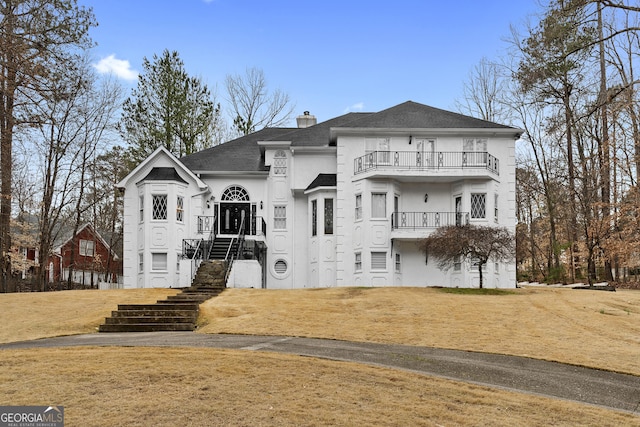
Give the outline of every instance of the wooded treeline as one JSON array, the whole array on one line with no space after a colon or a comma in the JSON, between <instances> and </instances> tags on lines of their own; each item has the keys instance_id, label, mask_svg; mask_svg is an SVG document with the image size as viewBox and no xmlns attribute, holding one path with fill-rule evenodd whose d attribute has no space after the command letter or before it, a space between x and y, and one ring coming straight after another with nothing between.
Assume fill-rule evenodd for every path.
<instances>
[{"instance_id":1,"label":"wooded treeline","mask_svg":"<svg viewBox=\"0 0 640 427\"><path fill-rule=\"evenodd\" d=\"M517 263L519 280L573 283L584 282L634 280L640 263L640 195L638 189L638 173L640 169L640 107L637 88L640 47L640 8L634 2L617 0L552 0L536 22L511 30L509 51L502 60L483 60L471 74L460 109L489 120L512 124L526 131L517 145Z\"/></svg>"},{"instance_id":2,"label":"wooded treeline","mask_svg":"<svg viewBox=\"0 0 640 427\"><path fill-rule=\"evenodd\" d=\"M76 0L0 0L0 292L14 290L17 280L26 276L36 289L45 290L51 286L51 257L56 246L75 236L83 225L89 223L117 253L121 253L122 233L122 198L115 186L128 172L157 148L163 146L178 157L209 147L236 136L288 120L292 110L288 95L278 91L269 91L262 69L248 68L245 75L227 76L227 92L231 102L228 115L231 126L221 117L221 106L202 80L188 75L178 53L167 50L151 59L143 58L143 72L128 98L115 77L98 74L91 58L93 43L89 31L98 24L92 10L79 5ZM93 256L92 278L94 270L99 280L106 280L111 260ZM76 245L72 245L70 261L62 279L71 287Z\"/></svg>"}]
</instances>

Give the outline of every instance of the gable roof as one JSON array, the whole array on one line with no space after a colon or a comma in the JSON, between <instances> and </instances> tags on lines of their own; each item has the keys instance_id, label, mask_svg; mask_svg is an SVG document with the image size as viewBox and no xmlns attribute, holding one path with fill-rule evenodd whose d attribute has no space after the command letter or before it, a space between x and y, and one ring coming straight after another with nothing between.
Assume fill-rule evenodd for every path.
<instances>
[{"instance_id":1,"label":"gable roof","mask_svg":"<svg viewBox=\"0 0 640 427\"><path fill-rule=\"evenodd\" d=\"M138 165L125 177L114 186L117 188L125 188L128 182L135 176L146 168L149 164L153 164L154 160L160 156L167 156L168 158L174 166L182 171L191 179L196 182L196 183L200 189L204 189L208 188L206 184L187 167L182 163L171 153L167 149L162 146L160 146L142 162Z\"/></svg>"},{"instance_id":2,"label":"gable roof","mask_svg":"<svg viewBox=\"0 0 640 427\"><path fill-rule=\"evenodd\" d=\"M106 241L101 235L90 223L86 223L78 229L75 235L76 236L72 235L72 230L68 230L68 235L62 238L62 243L52 249L55 254L61 254L62 248L73 240L74 237L80 235L85 229L88 229L89 233L93 235L109 252L113 254L113 259L119 259L118 255L112 250Z\"/></svg>"}]
</instances>

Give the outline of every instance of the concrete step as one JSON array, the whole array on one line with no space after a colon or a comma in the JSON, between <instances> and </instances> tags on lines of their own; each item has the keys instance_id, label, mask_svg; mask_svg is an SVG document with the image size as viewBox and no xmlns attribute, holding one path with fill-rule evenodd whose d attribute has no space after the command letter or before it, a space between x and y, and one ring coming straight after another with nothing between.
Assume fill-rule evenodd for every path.
<instances>
[{"instance_id":1,"label":"concrete step","mask_svg":"<svg viewBox=\"0 0 640 427\"><path fill-rule=\"evenodd\" d=\"M196 320L198 316L180 317L158 316L136 316L132 317L120 316L107 318L105 320L105 324L110 325L115 324L122 325L126 324L130 325L139 324L150 324L155 323L159 324L170 323L186 323L193 324Z\"/></svg>"},{"instance_id":2,"label":"concrete step","mask_svg":"<svg viewBox=\"0 0 640 427\"><path fill-rule=\"evenodd\" d=\"M198 312L193 310L126 310L120 310L116 311L112 311L111 317L192 317L195 321Z\"/></svg>"},{"instance_id":3,"label":"concrete step","mask_svg":"<svg viewBox=\"0 0 640 427\"><path fill-rule=\"evenodd\" d=\"M178 304L174 303L158 303L154 304L118 304L118 310L144 310L159 311L182 310L192 310L197 311L199 307L198 303L183 304L181 303Z\"/></svg>"},{"instance_id":4,"label":"concrete step","mask_svg":"<svg viewBox=\"0 0 640 427\"><path fill-rule=\"evenodd\" d=\"M147 324L104 324L99 326L99 332L146 332L169 331L193 331L196 326L192 323L149 323Z\"/></svg>"}]
</instances>

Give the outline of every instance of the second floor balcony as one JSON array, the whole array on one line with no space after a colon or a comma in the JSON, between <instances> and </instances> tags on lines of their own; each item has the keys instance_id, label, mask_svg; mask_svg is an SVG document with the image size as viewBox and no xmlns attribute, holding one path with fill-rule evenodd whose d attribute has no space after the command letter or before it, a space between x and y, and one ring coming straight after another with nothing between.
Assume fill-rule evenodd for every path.
<instances>
[{"instance_id":1,"label":"second floor balcony","mask_svg":"<svg viewBox=\"0 0 640 427\"><path fill-rule=\"evenodd\" d=\"M446 171L450 173L463 175L470 170L499 175L499 162L497 158L487 152L431 152L409 151L373 151L354 159L354 175L375 171L396 171L400 172L413 171L424 173L432 172L436 174L440 171Z\"/></svg>"}]
</instances>

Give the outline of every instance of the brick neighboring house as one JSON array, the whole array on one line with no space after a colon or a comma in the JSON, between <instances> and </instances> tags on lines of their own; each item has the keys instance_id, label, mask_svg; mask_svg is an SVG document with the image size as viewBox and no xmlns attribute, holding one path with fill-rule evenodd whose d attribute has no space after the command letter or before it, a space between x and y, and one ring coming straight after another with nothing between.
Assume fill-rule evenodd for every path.
<instances>
[{"instance_id":1,"label":"brick neighboring house","mask_svg":"<svg viewBox=\"0 0 640 427\"><path fill-rule=\"evenodd\" d=\"M102 236L89 224L85 224L78 231L75 237L71 236L59 246L54 248L52 256L48 264L49 282L67 281L69 275L70 267L73 267L72 282L86 286L97 287L100 282L107 282L117 284L122 274L122 262L120 258L109 246ZM72 261L72 251L74 255Z\"/></svg>"}]
</instances>

